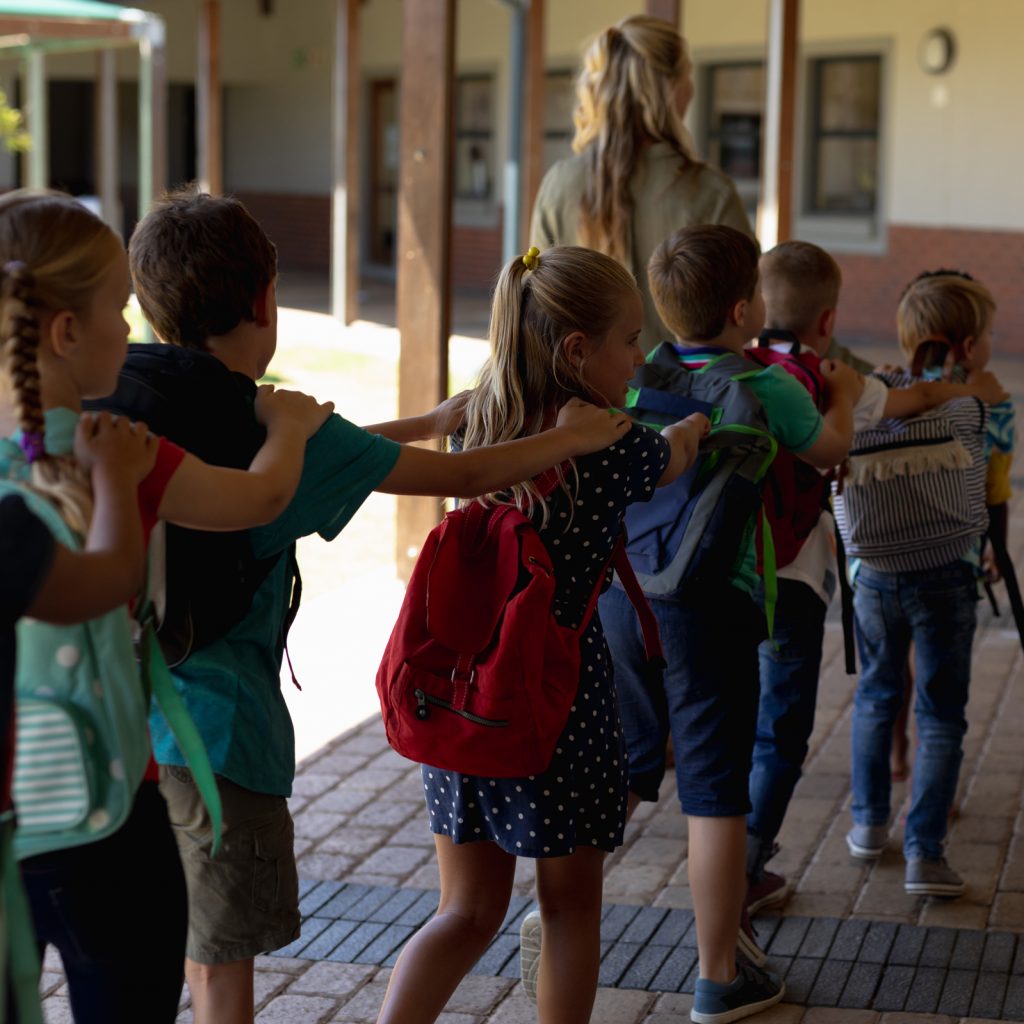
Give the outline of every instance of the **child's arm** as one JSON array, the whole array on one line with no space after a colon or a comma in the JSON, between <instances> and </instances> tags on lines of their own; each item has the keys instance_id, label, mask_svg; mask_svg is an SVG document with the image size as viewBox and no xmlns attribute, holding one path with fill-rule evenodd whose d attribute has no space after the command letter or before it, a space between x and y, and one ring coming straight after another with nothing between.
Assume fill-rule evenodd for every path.
<instances>
[{"instance_id":1,"label":"child's arm","mask_svg":"<svg viewBox=\"0 0 1024 1024\"><path fill-rule=\"evenodd\" d=\"M402 444L439 438L453 434L463 423L466 407L472 392L467 390L448 398L428 413L403 419L370 425L364 428L367 432L381 435L388 439Z\"/></svg>"},{"instance_id":2,"label":"child's arm","mask_svg":"<svg viewBox=\"0 0 1024 1024\"><path fill-rule=\"evenodd\" d=\"M182 526L209 531L238 530L268 523L282 513L296 491L301 475L306 441L317 432L333 409L333 403L320 403L301 392L277 390L265 385L257 393L255 409L257 418L267 429L266 440L246 471L210 465L188 454L167 484L159 508L159 517Z\"/></svg>"},{"instance_id":3,"label":"child's arm","mask_svg":"<svg viewBox=\"0 0 1024 1024\"><path fill-rule=\"evenodd\" d=\"M800 459L819 469L829 469L839 464L846 456L852 443L853 433L853 407L863 390L864 385L863 378L849 366L839 361L822 361L821 369L829 388L829 407L823 415L824 423L818 438L806 449L797 453Z\"/></svg>"},{"instance_id":4,"label":"child's arm","mask_svg":"<svg viewBox=\"0 0 1024 1024\"><path fill-rule=\"evenodd\" d=\"M573 399L560 410L555 427L530 437L454 453L404 446L393 468L376 489L385 493L467 498L494 492L528 479L568 459L600 450L611 445L630 429L631 421L625 414Z\"/></svg>"},{"instance_id":5,"label":"child's arm","mask_svg":"<svg viewBox=\"0 0 1024 1024\"><path fill-rule=\"evenodd\" d=\"M987 371L972 371L966 383L956 383L939 380L931 381L919 381L906 388L889 388L882 418L907 418L936 407L956 398L975 397L990 405L997 404L1009 397L993 374Z\"/></svg>"},{"instance_id":6,"label":"child's arm","mask_svg":"<svg viewBox=\"0 0 1024 1024\"><path fill-rule=\"evenodd\" d=\"M710 429L710 422L707 417L699 413L695 413L662 429L661 434L669 442L671 449L670 459L657 485L660 488L671 483L686 471L696 459L700 440L707 435Z\"/></svg>"},{"instance_id":7,"label":"child's arm","mask_svg":"<svg viewBox=\"0 0 1024 1024\"><path fill-rule=\"evenodd\" d=\"M152 470L158 443L144 426L104 412L94 416L85 413L79 423L74 450L78 461L91 470L94 505L89 533L83 551L74 551L56 543L50 569L26 613L49 623L64 624L86 621L127 603L143 584L144 551L137 497L138 483Z\"/></svg>"}]
</instances>

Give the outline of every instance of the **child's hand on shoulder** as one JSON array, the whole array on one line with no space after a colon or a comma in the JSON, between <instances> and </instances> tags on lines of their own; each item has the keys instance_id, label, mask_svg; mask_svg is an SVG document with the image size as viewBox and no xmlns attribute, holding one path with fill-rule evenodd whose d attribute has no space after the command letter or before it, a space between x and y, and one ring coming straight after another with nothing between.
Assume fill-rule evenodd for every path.
<instances>
[{"instance_id":1,"label":"child's hand on shoulder","mask_svg":"<svg viewBox=\"0 0 1024 1024\"><path fill-rule=\"evenodd\" d=\"M77 461L94 476L98 474L118 477L135 487L152 471L158 452L158 440L144 424L105 411L97 413L84 413L80 418L75 434L74 453Z\"/></svg>"},{"instance_id":2,"label":"child's hand on shoulder","mask_svg":"<svg viewBox=\"0 0 1024 1024\"><path fill-rule=\"evenodd\" d=\"M261 385L257 391L254 409L257 420L270 431L289 426L300 431L306 439L312 437L320 428L334 409L333 402L320 403L313 397L295 390L277 389L272 385Z\"/></svg>"},{"instance_id":3,"label":"child's hand on shoulder","mask_svg":"<svg viewBox=\"0 0 1024 1024\"><path fill-rule=\"evenodd\" d=\"M973 369L967 374L967 383L971 388L975 396L983 402L990 405L996 405L1009 399L1010 395L1002 386L994 374L987 370Z\"/></svg>"},{"instance_id":4,"label":"child's hand on shoulder","mask_svg":"<svg viewBox=\"0 0 1024 1024\"><path fill-rule=\"evenodd\" d=\"M848 398L851 404L856 404L864 390L864 377L846 363L838 360L823 360L820 365L829 390L830 396L841 395Z\"/></svg>"},{"instance_id":5,"label":"child's hand on shoulder","mask_svg":"<svg viewBox=\"0 0 1024 1024\"><path fill-rule=\"evenodd\" d=\"M574 398L560 408L556 422L556 429L569 432L574 439L572 456L580 456L607 448L626 434L632 425L631 418L619 410L602 407Z\"/></svg>"},{"instance_id":6,"label":"child's hand on shoulder","mask_svg":"<svg viewBox=\"0 0 1024 1024\"><path fill-rule=\"evenodd\" d=\"M473 394L472 390L464 390L444 400L433 410L428 415L432 422L433 432L432 437L446 437L452 435L463 426L466 410L470 399Z\"/></svg>"}]
</instances>

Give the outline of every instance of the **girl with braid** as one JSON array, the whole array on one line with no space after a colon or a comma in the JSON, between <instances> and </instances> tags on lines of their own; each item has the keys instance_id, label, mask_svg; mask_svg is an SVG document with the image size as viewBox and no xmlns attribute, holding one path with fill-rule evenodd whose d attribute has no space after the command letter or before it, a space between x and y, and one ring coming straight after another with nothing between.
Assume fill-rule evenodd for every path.
<instances>
[{"instance_id":1,"label":"girl with braid","mask_svg":"<svg viewBox=\"0 0 1024 1024\"><path fill-rule=\"evenodd\" d=\"M45 496L85 547L78 555L61 554L16 500L3 506L4 517L13 516L16 534L3 538L36 566L27 590L4 605L5 624L28 608L37 617L66 623L85 620L123 604L141 575L141 548L159 518L201 529L242 529L272 520L287 505L298 483L306 440L319 428L331 409L302 394L262 389L255 408L268 433L248 472L209 466L174 445L148 436L145 427L107 416L81 417L82 400L112 393L127 350L128 326L122 314L130 291L127 258L119 236L69 196L19 191L0 197L0 265L3 269L0 369L0 423L9 437L0 440L0 477L19 482L27 500ZM32 837L31 854L19 863L40 953L51 942L61 952L76 1022L173 1022L181 990L187 912L184 879L152 758L147 765L146 702L126 627L124 646L112 655L125 671L109 675L140 689L124 706L137 709L129 728L143 754L109 751L136 794L120 820L99 819L90 841L67 845L66 833ZM60 647L46 663L54 674L74 663L76 652ZM23 835L15 830L15 856L23 854ZM38 680L30 696L46 693L46 678Z\"/></svg>"}]
</instances>

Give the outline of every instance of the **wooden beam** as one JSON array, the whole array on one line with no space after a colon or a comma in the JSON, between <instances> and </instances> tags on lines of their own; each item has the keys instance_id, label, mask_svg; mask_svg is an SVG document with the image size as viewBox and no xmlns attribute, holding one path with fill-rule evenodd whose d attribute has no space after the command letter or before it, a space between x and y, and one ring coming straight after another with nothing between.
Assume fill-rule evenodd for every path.
<instances>
[{"instance_id":1,"label":"wooden beam","mask_svg":"<svg viewBox=\"0 0 1024 1024\"><path fill-rule=\"evenodd\" d=\"M446 396L448 388L448 341L450 333L450 256L453 140L452 136L455 22L455 0L404 0L400 116L400 171L397 252L397 316L400 335L399 415L403 417L425 412ZM443 506L437 499L398 497L396 562L400 577L407 579L426 534L439 520Z\"/></svg>"},{"instance_id":2,"label":"wooden beam","mask_svg":"<svg viewBox=\"0 0 1024 1024\"><path fill-rule=\"evenodd\" d=\"M543 175L544 105L546 78L546 67L544 37L545 0L530 0L526 23L525 88L522 141L522 206L520 247L524 252L534 241L528 237L533 206Z\"/></svg>"},{"instance_id":3,"label":"wooden beam","mask_svg":"<svg viewBox=\"0 0 1024 1024\"><path fill-rule=\"evenodd\" d=\"M360 114L362 91L360 48L360 0L337 0L333 92L333 158L331 284L331 307L333 315L347 325L358 317L360 213Z\"/></svg>"},{"instance_id":4,"label":"wooden beam","mask_svg":"<svg viewBox=\"0 0 1024 1024\"><path fill-rule=\"evenodd\" d=\"M134 38L134 27L131 23L114 20L95 21L75 19L47 19L4 16L0 16L0 37L7 36L26 35L35 40L72 39L122 39L129 40Z\"/></svg>"},{"instance_id":5,"label":"wooden beam","mask_svg":"<svg viewBox=\"0 0 1024 1024\"><path fill-rule=\"evenodd\" d=\"M797 67L799 44L800 0L769 0L768 48L766 66L766 128L763 139L762 178L762 195L758 211L758 236L765 250L793 236L793 166Z\"/></svg>"},{"instance_id":6,"label":"wooden beam","mask_svg":"<svg viewBox=\"0 0 1024 1024\"><path fill-rule=\"evenodd\" d=\"M203 0L199 18L197 57L196 118L198 179L201 190L219 196L223 191L223 153L221 59L221 6L219 0Z\"/></svg>"},{"instance_id":7,"label":"wooden beam","mask_svg":"<svg viewBox=\"0 0 1024 1024\"><path fill-rule=\"evenodd\" d=\"M677 27L681 24L683 0L646 0L645 13L650 16L662 19Z\"/></svg>"},{"instance_id":8,"label":"wooden beam","mask_svg":"<svg viewBox=\"0 0 1024 1024\"><path fill-rule=\"evenodd\" d=\"M120 234L123 230L119 191L117 72L115 50L105 50L97 55L97 80L95 118L97 143L95 157L97 189L104 220Z\"/></svg>"}]
</instances>

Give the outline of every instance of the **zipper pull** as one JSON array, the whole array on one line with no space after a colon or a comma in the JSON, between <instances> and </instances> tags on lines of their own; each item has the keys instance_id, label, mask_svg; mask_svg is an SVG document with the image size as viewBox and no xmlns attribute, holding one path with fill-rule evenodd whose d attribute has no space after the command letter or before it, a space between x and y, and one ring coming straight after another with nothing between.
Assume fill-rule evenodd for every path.
<instances>
[{"instance_id":1,"label":"zipper pull","mask_svg":"<svg viewBox=\"0 0 1024 1024\"><path fill-rule=\"evenodd\" d=\"M427 703L426 696L423 690L416 688L413 693L417 703L416 712L417 719L426 720L429 715L429 709Z\"/></svg>"}]
</instances>

